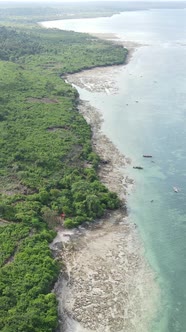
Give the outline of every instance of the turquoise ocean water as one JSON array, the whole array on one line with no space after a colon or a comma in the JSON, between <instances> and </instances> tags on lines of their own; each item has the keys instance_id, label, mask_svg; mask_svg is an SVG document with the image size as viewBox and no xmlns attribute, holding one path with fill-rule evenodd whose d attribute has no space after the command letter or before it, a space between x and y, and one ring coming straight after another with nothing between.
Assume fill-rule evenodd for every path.
<instances>
[{"instance_id":1,"label":"turquoise ocean water","mask_svg":"<svg viewBox=\"0 0 186 332\"><path fill-rule=\"evenodd\" d=\"M162 304L161 309L152 329L153 332L186 332L186 326L186 10L169 10L162 10L138 11L122 13L109 18L57 21L45 25L58 28L86 32L116 33L124 40L140 43L144 45L137 49L128 65L123 67L119 72L117 78L119 89L117 95L108 95L101 93L91 93L83 89L79 89L81 98L88 100L103 113L104 121L103 130L117 146L121 152L132 159L132 164L145 167L142 171L134 170L130 165L127 171L134 179L136 184L134 192L128 197L128 206L131 220L137 224L145 247L145 253L150 263L157 274L162 294ZM153 156L152 160L143 158L142 154L149 154ZM173 186L180 188L180 192L174 193Z\"/></svg>"}]
</instances>

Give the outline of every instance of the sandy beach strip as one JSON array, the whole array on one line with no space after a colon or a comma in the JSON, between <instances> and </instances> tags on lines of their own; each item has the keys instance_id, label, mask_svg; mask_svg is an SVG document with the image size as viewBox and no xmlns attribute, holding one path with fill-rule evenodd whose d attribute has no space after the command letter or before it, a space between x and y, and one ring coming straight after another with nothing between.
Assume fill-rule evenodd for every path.
<instances>
[{"instance_id":1,"label":"sandy beach strip","mask_svg":"<svg viewBox=\"0 0 186 332\"><path fill-rule=\"evenodd\" d=\"M99 174L101 181L111 190L117 193L123 203L122 208L116 211L107 213L105 217L89 225L72 231L59 229L58 234L51 245L52 249L57 257L64 263L59 279L55 286L55 290L59 304L59 332L149 332L151 323L156 313L156 305L159 298L159 290L155 280L155 276L144 256L144 250L136 226L127 218L126 197L133 184L133 180L129 178L125 169L131 161L120 153L110 140L102 133L102 116L100 111L92 107L88 101L79 101L79 111L91 126L92 130L92 145L94 150L106 163L100 165ZM118 66L103 68L98 68L67 76L67 81L75 86L79 86L93 92L104 92L108 94L117 93L117 86L114 78L120 70Z\"/></svg>"}]
</instances>

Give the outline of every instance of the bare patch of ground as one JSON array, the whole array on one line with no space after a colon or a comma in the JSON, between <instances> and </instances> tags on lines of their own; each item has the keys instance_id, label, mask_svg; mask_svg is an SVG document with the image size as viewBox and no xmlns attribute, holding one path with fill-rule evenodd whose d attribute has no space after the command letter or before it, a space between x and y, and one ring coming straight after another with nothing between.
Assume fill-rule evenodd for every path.
<instances>
[{"instance_id":1,"label":"bare patch of ground","mask_svg":"<svg viewBox=\"0 0 186 332\"><path fill-rule=\"evenodd\" d=\"M23 194L25 195L33 193L33 191L22 184L21 183L17 178L16 175L10 175L12 176L2 177L2 178L0 182L1 189L0 192L1 193L5 195L11 196L17 194Z\"/></svg>"}]
</instances>

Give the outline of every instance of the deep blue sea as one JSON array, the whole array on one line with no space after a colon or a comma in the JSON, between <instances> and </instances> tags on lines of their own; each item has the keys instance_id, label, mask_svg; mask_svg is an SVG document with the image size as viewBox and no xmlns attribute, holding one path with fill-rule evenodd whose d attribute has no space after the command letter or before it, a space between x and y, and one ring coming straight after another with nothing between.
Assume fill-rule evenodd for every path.
<instances>
[{"instance_id":1,"label":"deep blue sea","mask_svg":"<svg viewBox=\"0 0 186 332\"><path fill-rule=\"evenodd\" d=\"M103 93L93 93L80 89L80 97L90 101L92 105L100 109L104 118L103 130L117 146L121 152L132 159L132 165L139 165L144 167L143 171L134 170L130 165L127 171L135 181L135 189L128 199L128 207L130 214L130 219L137 224L144 243L145 253L157 276L157 280L161 289L161 309L152 328L152 332L186 332L186 326L186 9L172 10L165 9L161 10L135 11L122 13L109 18L105 18L59 21L51 22L47 24L56 28L86 32L116 33L122 40L137 42L143 45L136 50L128 65L123 67L118 73L117 81L120 89L116 95L107 95ZM142 154L150 154L154 157L150 159L142 158ZM180 189L179 193L174 193L173 186Z\"/></svg>"}]
</instances>

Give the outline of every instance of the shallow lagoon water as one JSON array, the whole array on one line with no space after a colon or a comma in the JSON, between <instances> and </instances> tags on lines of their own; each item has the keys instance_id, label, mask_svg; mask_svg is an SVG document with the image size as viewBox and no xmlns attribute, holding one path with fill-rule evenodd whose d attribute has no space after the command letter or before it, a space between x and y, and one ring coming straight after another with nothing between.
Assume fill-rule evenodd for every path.
<instances>
[{"instance_id":1,"label":"shallow lagoon water","mask_svg":"<svg viewBox=\"0 0 186 332\"><path fill-rule=\"evenodd\" d=\"M124 154L132 159L132 165L139 165L144 167L143 171L134 170L131 165L127 171L135 180L135 191L128 196L128 206L131 220L137 224L143 240L147 257L155 272L162 291L162 305L152 331L159 332L186 332L186 290L185 286L186 278L186 184L186 84L186 10L153 10L149 11L128 12L108 18L47 22L48 26L85 32L117 33L123 40L138 42L146 45L137 49L128 65L123 67L118 73L117 79L118 93L114 95L107 95L103 93L92 93L79 88L81 99L89 100L91 104L101 110L104 118L103 130ZM153 159L146 159L142 157L143 153L153 155ZM173 186L180 188L180 193L174 193Z\"/></svg>"}]
</instances>

